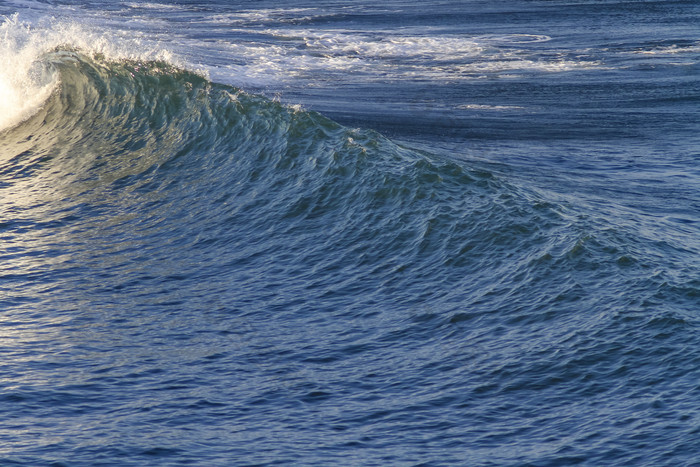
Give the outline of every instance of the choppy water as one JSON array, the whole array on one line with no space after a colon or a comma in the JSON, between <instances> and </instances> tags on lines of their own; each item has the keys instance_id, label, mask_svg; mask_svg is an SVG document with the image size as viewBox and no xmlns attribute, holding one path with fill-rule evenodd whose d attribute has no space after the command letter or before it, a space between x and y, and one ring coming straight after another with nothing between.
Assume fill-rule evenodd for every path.
<instances>
[{"instance_id":1,"label":"choppy water","mask_svg":"<svg viewBox=\"0 0 700 467\"><path fill-rule=\"evenodd\" d=\"M697 465L700 461L700 136L700 4L694 1L587 1L343 2L125 2L12 0L0 9L0 172L0 465L233 465L274 464L419 465Z\"/></svg>"}]
</instances>

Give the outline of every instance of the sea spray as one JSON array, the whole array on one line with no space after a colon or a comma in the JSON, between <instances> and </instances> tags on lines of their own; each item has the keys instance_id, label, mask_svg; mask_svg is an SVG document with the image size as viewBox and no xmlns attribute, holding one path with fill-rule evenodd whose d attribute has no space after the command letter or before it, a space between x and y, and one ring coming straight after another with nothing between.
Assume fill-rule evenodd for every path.
<instances>
[{"instance_id":1,"label":"sea spray","mask_svg":"<svg viewBox=\"0 0 700 467\"><path fill-rule=\"evenodd\" d=\"M138 60L146 61L157 60L180 66L182 65L174 55L159 44L147 39L133 36L129 38L114 37L107 33L97 31L88 26L54 19L44 20L36 24L32 24L22 21L17 14L5 16L0 26L0 118L0 131L14 127L31 116L41 107L60 84L59 76L49 54L59 49L76 51L93 58L98 58L109 61Z\"/></svg>"},{"instance_id":2,"label":"sea spray","mask_svg":"<svg viewBox=\"0 0 700 467\"><path fill-rule=\"evenodd\" d=\"M42 47L37 47L36 39L29 26L19 22L16 14L6 19L0 26L0 35L3 39L0 43L0 131L7 129L18 124L33 114L56 88L58 84L58 77L54 69L39 60Z\"/></svg>"}]
</instances>

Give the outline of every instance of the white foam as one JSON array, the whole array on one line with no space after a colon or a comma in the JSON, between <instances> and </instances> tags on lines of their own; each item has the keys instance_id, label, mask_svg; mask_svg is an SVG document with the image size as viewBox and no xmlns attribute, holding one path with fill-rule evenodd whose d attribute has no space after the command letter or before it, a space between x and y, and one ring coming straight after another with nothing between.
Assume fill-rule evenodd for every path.
<instances>
[{"instance_id":1,"label":"white foam","mask_svg":"<svg viewBox=\"0 0 700 467\"><path fill-rule=\"evenodd\" d=\"M488 110L499 111L508 110L525 109L521 106L509 105L496 105L474 104L467 104L465 105L460 105L456 107L457 109L474 110Z\"/></svg>"},{"instance_id":2,"label":"white foam","mask_svg":"<svg viewBox=\"0 0 700 467\"><path fill-rule=\"evenodd\" d=\"M320 9L314 8L275 8L271 9L241 10L234 13L217 14L200 20L212 24L227 24L252 25L271 22L280 23L285 23L305 21L309 21L321 17L325 17L332 16Z\"/></svg>"},{"instance_id":3,"label":"white foam","mask_svg":"<svg viewBox=\"0 0 700 467\"><path fill-rule=\"evenodd\" d=\"M323 34L308 32L305 35L306 46L312 49L322 50L326 53L338 56L359 56L367 58L418 58L425 57L435 60L451 60L477 56L483 53L483 47L477 42L469 38L453 37L405 36L397 35L382 37L377 37L335 33Z\"/></svg>"},{"instance_id":4,"label":"white foam","mask_svg":"<svg viewBox=\"0 0 700 467\"><path fill-rule=\"evenodd\" d=\"M134 2L130 2L125 4L127 6L134 9L160 10L179 10L183 8L179 5L165 4L161 3L143 2L138 3Z\"/></svg>"},{"instance_id":5,"label":"white foam","mask_svg":"<svg viewBox=\"0 0 700 467\"><path fill-rule=\"evenodd\" d=\"M32 34L29 27L20 23L16 15L6 18L0 26L0 76L0 131L17 125L35 113L51 94L58 84L57 74L48 67L43 65L39 62L35 49L32 44Z\"/></svg>"},{"instance_id":6,"label":"white foam","mask_svg":"<svg viewBox=\"0 0 700 467\"><path fill-rule=\"evenodd\" d=\"M482 35L475 38L479 42L503 45L508 44L524 44L540 42L547 42L551 40L551 37L546 35L520 34L502 34L498 35L494 34L490 34L486 35Z\"/></svg>"},{"instance_id":7,"label":"white foam","mask_svg":"<svg viewBox=\"0 0 700 467\"><path fill-rule=\"evenodd\" d=\"M16 13L10 17L5 17L0 24L0 131L16 126L38 111L60 84L58 74L47 57L50 52L60 47L64 47L79 51L89 56L102 58L108 60L161 60L176 64L173 55L157 45L150 45L133 37L118 40L104 33L98 33L78 24L48 20L39 24L30 24L20 21Z\"/></svg>"},{"instance_id":8,"label":"white foam","mask_svg":"<svg viewBox=\"0 0 700 467\"><path fill-rule=\"evenodd\" d=\"M656 47L649 49L640 49L633 52L634 54L651 55L672 55L690 53L696 53L700 52L700 42L690 45L686 45L680 46L675 44L668 46L662 46Z\"/></svg>"},{"instance_id":9,"label":"white foam","mask_svg":"<svg viewBox=\"0 0 700 467\"><path fill-rule=\"evenodd\" d=\"M244 41L227 43L223 41L216 46L231 60L224 67L229 70L239 84L272 85L292 79L307 81L311 86L320 79L341 79L344 83L356 80L363 82L410 79L444 81L469 80L491 77L508 78L523 72L557 73L580 69L601 68L601 62L584 59L585 55L569 56L539 45L551 40L550 36L523 34L467 36L453 35L430 35L412 34L408 31L395 32L381 31L371 33L348 30L308 30L275 28L255 31L261 40ZM239 30L249 35L249 31Z\"/></svg>"},{"instance_id":10,"label":"white foam","mask_svg":"<svg viewBox=\"0 0 700 467\"><path fill-rule=\"evenodd\" d=\"M548 46L549 36L529 34L498 34L468 35L446 34L439 29L409 28L369 32L351 29L300 28L298 23L307 18L318 18L335 14L319 8L278 8L242 10L220 14L193 14L191 21L195 32L208 25L222 32L213 41L203 41L187 29L175 32L164 11L169 6L163 1L135 2L131 0L119 4L127 10L112 14L101 11L63 9L50 13L73 18L81 24L45 19L43 24L31 23L35 33L31 49L36 51L35 60L52 47L67 45L87 53L97 53L109 59L163 60L183 68L205 69L217 81L253 89L275 88L292 83L312 87L338 81L346 84L408 80L457 81L498 77L504 79L532 72L555 73L578 69L600 68L601 64L587 59L587 54L563 54ZM165 51L161 44L177 52L184 60L177 60ZM243 37L239 40L226 40L226 34Z\"/></svg>"}]
</instances>

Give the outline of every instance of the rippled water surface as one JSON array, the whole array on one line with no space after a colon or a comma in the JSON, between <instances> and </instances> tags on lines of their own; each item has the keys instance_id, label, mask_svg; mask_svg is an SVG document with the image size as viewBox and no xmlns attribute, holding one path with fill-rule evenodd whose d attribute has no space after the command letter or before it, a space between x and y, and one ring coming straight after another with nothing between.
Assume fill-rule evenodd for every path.
<instances>
[{"instance_id":1,"label":"rippled water surface","mask_svg":"<svg viewBox=\"0 0 700 467\"><path fill-rule=\"evenodd\" d=\"M0 6L0 273L0 465L670 465L697 465L700 430L700 113L700 4L694 1L570 1L289 2L11 0Z\"/></svg>"}]
</instances>

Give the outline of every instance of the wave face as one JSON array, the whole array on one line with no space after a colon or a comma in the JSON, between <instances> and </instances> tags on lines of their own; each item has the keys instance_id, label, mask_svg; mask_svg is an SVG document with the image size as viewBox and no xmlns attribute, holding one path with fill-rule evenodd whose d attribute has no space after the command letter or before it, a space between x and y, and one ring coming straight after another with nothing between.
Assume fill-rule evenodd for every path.
<instances>
[{"instance_id":1,"label":"wave face","mask_svg":"<svg viewBox=\"0 0 700 467\"><path fill-rule=\"evenodd\" d=\"M546 178L558 187L535 184L532 167L522 171L497 161L469 159L396 143L374 131L347 127L320 114L222 84L177 65L163 52L134 53L97 44L76 29L40 40L14 19L4 25L18 41L3 43L5 58L19 65L2 72L0 93L7 93L0 133L0 374L2 378L0 428L2 464L93 463L227 465L232 459L249 464L348 462L361 464L540 465L589 464L690 464L697 453L698 315L700 253L693 207L678 202L673 213L661 215L657 205L602 202L559 173ZM637 201L646 185L634 178L629 199ZM601 174L590 176L590 191L602 190ZM658 182L655 193L668 203L666 185ZM163 9L163 5L138 3L138 8ZM579 173L592 170L581 162Z\"/></svg>"},{"instance_id":2,"label":"wave face","mask_svg":"<svg viewBox=\"0 0 700 467\"><path fill-rule=\"evenodd\" d=\"M553 208L536 209L487 171L472 170L395 144L371 131L345 128L320 115L211 82L197 74L178 69L164 62L104 61L70 50L53 50L43 60L60 75L60 87L34 116L2 134L3 173L28 210L37 205L53 209L46 213L64 234L95 231L103 237L105 216L136 255L144 261L142 248L133 249L133 241L146 247L152 240L155 255L173 253L159 244L163 239L182 246L179 271L191 270L189 252L207 255L230 276L230 267L250 272L257 257L263 260L263 274L309 275L298 283L301 296L318 287L324 296L337 287L330 271L347 271L347 276L368 286L355 291L362 296L409 266L440 270L446 264L473 262L454 254L480 247L470 238L507 220L509 209L521 205L533 216L522 226L503 226L537 236L540 217L554 221L558 216ZM396 284L391 288L406 294L401 301L412 302L431 288L413 292ZM491 259L475 257L471 268L477 270ZM446 280L461 280L460 266L455 277L435 277L436 284ZM136 279L122 272L114 276L128 282ZM102 239L114 248L124 242ZM281 258L271 262L267 253ZM8 196L16 206L21 200ZM92 252L102 259L103 250ZM357 268L365 274L349 273Z\"/></svg>"}]
</instances>

